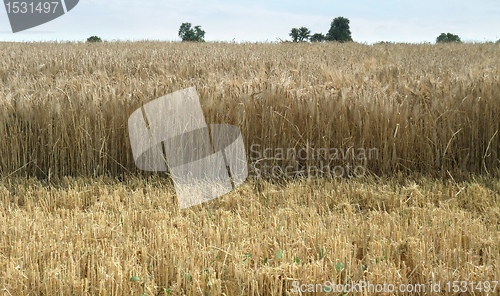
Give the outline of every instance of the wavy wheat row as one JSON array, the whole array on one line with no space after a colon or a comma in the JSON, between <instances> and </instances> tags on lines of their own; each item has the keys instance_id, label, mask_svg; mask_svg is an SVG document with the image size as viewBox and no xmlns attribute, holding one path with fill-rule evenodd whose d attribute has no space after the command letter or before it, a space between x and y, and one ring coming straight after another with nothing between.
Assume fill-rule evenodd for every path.
<instances>
[{"instance_id":1,"label":"wavy wheat row","mask_svg":"<svg viewBox=\"0 0 500 296\"><path fill-rule=\"evenodd\" d=\"M195 86L200 96L207 123L229 123L240 126L250 159L250 146L273 149L350 148L378 149L378 158L360 162L370 173L390 175L396 172L441 175L463 171L474 173L496 173L500 163L500 46L493 44L395 45L329 44L253 44L136 42L92 44L0 43L0 172L4 175L35 176L45 178L49 176L81 176L137 174L128 137L127 118L137 108L151 100L180 89ZM308 165L319 164L320 159L308 159ZM342 159L331 164L344 164Z\"/></svg>"}]
</instances>

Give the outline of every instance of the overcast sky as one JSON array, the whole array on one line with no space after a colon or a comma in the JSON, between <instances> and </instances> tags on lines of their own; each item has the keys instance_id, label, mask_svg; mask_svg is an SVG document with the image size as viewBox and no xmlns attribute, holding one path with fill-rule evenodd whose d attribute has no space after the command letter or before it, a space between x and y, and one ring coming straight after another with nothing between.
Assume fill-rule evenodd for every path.
<instances>
[{"instance_id":1,"label":"overcast sky","mask_svg":"<svg viewBox=\"0 0 500 296\"><path fill-rule=\"evenodd\" d=\"M17 33L12 33L7 14L6 9L0 9L0 41L39 41L60 40L83 41L91 35L96 35L106 40L179 40L177 34L179 26L184 22L200 25L206 32L205 40L210 41L275 41L279 38L288 40L291 27L307 26L314 33L319 32L326 33L334 17L343 16L350 19L351 30L354 41L371 43L379 41L414 42L433 42L440 33L449 32L459 35L463 41L495 41L500 39L500 0L479 0L475 1L453 0L397 0L375 1L370 0L354 1L345 0L341 1L313 0L307 1L285 0L256 0L247 2L235 0L191 0L181 1L159 0L80 0L79 4L72 10L52 21L28 30Z\"/></svg>"}]
</instances>

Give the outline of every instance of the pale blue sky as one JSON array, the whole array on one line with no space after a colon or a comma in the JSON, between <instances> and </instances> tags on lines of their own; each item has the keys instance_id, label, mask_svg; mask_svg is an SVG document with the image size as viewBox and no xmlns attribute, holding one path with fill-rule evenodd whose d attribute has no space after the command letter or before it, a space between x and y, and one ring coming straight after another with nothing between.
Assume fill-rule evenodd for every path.
<instances>
[{"instance_id":1,"label":"pale blue sky","mask_svg":"<svg viewBox=\"0 0 500 296\"><path fill-rule=\"evenodd\" d=\"M276 41L277 37L283 39L289 39L288 33L292 27L306 26L314 33L319 32L326 33L334 17L343 16L350 19L352 36L355 41L371 43L379 41L414 42L433 42L441 32L458 34L465 41L495 41L500 39L500 0L479 0L475 1L451 0L424 0L420 1L398 0L374 1L370 0L354 1L335 1L317 0L305 1L283 0L259 0L246 2L235 0L193 0L179 1L157 0L142 1L122 0L80 0L79 4L68 13L52 21L29 30L13 34L8 19L6 9L0 9L0 41L39 41L60 40L83 41L91 35L97 35L106 40L140 40L144 39L176 41L178 28L184 22L190 22L194 25L201 25L206 32L207 41L260 41Z\"/></svg>"}]
</instances>

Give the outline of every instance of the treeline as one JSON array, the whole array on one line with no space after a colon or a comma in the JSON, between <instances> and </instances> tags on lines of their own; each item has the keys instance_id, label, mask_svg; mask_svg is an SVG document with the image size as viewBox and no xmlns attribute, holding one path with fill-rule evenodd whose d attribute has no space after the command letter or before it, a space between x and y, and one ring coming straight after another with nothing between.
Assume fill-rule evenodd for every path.
<instances>
[{"instance_id":1,"label":"treeline","mask_svg":"<svg viewBox=\"0 0 500 296\"><path fill-rule=\"evenodd\" d=\"M326 34L319 33L311 34L311 31L306 27L292 28L289 35L292 39L292 42L302 42L307 41L316 42L331 41L346 42L353 41L352 38L349 24L350 22L348 18L342 17L336 17L332 22L330 28Z\"/></svg>"},{"instance_id":2,"label":"treeline","mask_svg":"<svg viewBox=\"0 0 500 296\"><path fill-rule=\"evenodd\" d=\"M332 20L329 30L326 34L320 33L311 34L311 30L304 26L297 28L296 27L292 28L289 34L292 42L323 42L327 41L346 42L353 42L350 29L350 19L340 16ZM179 38L183 41L192 42L205 42L205 32L200 25L192 27L192 23L186 22L181 24L178 33ZM462 43L461 39L458 35L450 33L441 33L436 39L436 43L451 43L449 42ZM102 40L97 36L92 36L87 39L87 42L101 42ZM377 44L391 44L396 42L385 41L379 42ZM500 39L495 43L500 44Z\"/></svg>"}]
</instances>

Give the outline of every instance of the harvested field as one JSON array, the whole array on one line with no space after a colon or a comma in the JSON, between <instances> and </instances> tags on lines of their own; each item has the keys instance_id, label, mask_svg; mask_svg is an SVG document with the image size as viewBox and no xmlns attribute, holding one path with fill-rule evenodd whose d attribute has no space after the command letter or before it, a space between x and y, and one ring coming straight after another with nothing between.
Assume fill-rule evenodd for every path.
<instances>
[{"instance_id":1,"label":"harvested field","mask_svg":"<svg viewBox=\"0 0 500 296\"><path fill-rule=\"evenodd\" d=\"M405 44L367 45L354 43L294 44L169 43L157 42L106 42L99 44L67 43L0 43L0 292L5 295L298 295L297 284L354 284L364 282L419 288L425 285L425 291L382 293L364 291L348 295L493 295L494 281L500 281L500 134L500 46L496 44ZM135 167L126 123L131 113L142 105L164 95L192 86L196 87L207 123L230 123L241 129L252 176L241 186L224 197L180 211L173 184L167 173L142 172ZM283 169L290 165L314 170L315 174L287 176L263 173L262 163ZM363 167L363 175L337 177L318 175L326 167ZM466 280L468 290L460 294L445 284ZM302 151L311 157L278 157L281 151ZM431 292L431 282L441 284L441 292ZM362 151L374 151L374 157L360 157Z\"/></svg>"}]
</instances>

